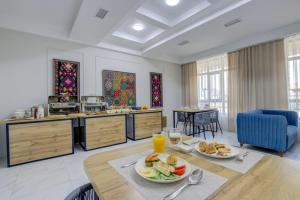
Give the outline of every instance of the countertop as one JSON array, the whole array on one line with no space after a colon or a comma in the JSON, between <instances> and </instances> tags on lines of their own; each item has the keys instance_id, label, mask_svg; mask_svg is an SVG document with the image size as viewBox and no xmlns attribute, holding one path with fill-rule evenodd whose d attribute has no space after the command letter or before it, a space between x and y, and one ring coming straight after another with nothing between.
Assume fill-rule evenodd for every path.
<instances>
[{"instance_id":1,"label":"countertop","mask_svg":"<svg viewBox=\"0 0 300 200\"><path fill-rule=\"evenodd\" d=\"M93 114L80 113L76 114L64 115L50 115L44 118L36 119L27 119L9 120L0 120L0 125L11 124L21 123L28 122L38 122L51 121L68 119L83 118L88 118L106 116L112 116L119 115L134 114L143 113L160 112L163 110L161 109L150 109L146 110L133 110L128 113L129 112L115 113L108 113L104 112Z\"/></svg>"}]
</instances>

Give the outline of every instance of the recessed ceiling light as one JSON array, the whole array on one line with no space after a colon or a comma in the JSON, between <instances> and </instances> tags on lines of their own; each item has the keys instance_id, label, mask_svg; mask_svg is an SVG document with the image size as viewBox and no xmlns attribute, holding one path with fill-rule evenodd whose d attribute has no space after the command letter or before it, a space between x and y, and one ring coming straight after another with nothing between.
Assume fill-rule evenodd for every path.
<instances>
[{"instance_id":1,"label":"recessed ceiling light","mask_svg":"<svg viewBox=\"0 0 300 200\"><path fill-rule=\"evenodd\" d=\"M169 6L175 6L179 4L180 0L165 0L165 3Z\"/></svg>"},{"instance_id":2,"label":"recessed ceiling light","mask_svg":"<svg viewBox=\"0 0 300 200\"><path fill-rule=\"evenodd\" d=\"M132 25L132 28L137 31L141 31L145 28L143 24L139 23L135 23L137 24Z\"/></svg>"}]
</instances>

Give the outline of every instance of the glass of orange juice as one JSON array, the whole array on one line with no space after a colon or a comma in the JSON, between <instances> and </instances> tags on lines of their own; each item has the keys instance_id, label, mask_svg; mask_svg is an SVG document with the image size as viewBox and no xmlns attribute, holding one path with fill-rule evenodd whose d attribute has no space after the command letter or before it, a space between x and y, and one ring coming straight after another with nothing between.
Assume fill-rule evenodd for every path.
<instances>
[{"instance_id":1,"label":"glass of orange juice","mask_svg":"<svg viewBox=\"0 0 300 200\"><path fill-rule=\"evenodd\" d=\"M155 153L163 153L165 151L167 143L167 139L165 135L163 134L153 134L153 139L152 137L153 143L153 148Z\"/></svg>"}]
</instances>

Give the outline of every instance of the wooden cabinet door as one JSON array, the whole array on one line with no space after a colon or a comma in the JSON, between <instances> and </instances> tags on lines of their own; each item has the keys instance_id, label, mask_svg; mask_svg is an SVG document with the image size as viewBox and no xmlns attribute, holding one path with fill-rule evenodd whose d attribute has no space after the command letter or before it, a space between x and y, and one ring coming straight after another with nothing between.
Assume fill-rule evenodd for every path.
<instances>
[{"instance_id":1,"label":"wooden cabinet door","mask_svg":"<svg viewBox=\"0 0 300 200\"><path fill-rule=\"evenodd\" d=\"M88 150L101 147L122 143L126 142L126 130L125 115L121 115L123 116L111 116L107 117L89 118L86 119L86 149Z\"/></svg>"},{"instance_id":2,"label":"wooden cabinet door","mask_svg":"<svg viewBox=\"0 0 300 200\"><path fill-rule=\"evenodd\" d=\"M134 119L135 127L135 139L140 139L150 137L152 136L152 134L160 133L161 131L162 125L161 112L154 112L156 113L151 113L135 114L135 121Z\"/></svg>"},{"instance_id":3,"label":"wooden cabinet door","mask_svg":"<svg viewBox=\"0 0 300 200\"><path fill-rule=\"evenodd\" d=\"M33 161L43 159L69 154L73 153L73 143L72 124L71 120L64 120L62 121L52 121L32 123L18 124L14 124L8 125L9 143L9 149L10 165L14 165Z\"/></svg>"}]
</instances>

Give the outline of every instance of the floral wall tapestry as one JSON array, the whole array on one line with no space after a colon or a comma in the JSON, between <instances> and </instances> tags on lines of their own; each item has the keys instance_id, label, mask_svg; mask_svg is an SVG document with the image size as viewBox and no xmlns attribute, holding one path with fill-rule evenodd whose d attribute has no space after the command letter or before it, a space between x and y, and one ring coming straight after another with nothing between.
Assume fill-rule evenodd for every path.
<instances>
[{"instance_id":1,"label":"floral wall tapestry","mask_svg":"<svg viewBox=\"0 0 300 200\"><path fill-rule=\"evenodd\" d=\"M151 72L150 74L151 88L151 106L154 107L162 107L163 105L163 99L162 82L162 74L160 73L155 73Z\"/></svg>"},{"instance_id":2,"label":"floral wall tapestry","mask_svg":"<svg viewBox=\"0 0 300 200\"><path fill-rule=\"evenodd\" d=\"M105 96L105 98L109 105L118 106L136 106L136 75L135 73L131 73L115 71L107 70L103 70L102 74L103 88L103 96Z\"/></svg>"},{"instance_id":3,"label":"floral wall tapestry","mask_svg":"<svg viewBox=\"0 0 300 200\"><path fill-rule=\"evenodd\" d=\"M63 94L63 93L73 97L77 97L78 100L80 95L79 92L80 91L79 84L79 71L80 63L78 62L54 59L53 61L54 63L55 83L55 95L59 95Z\"/></svg>"}]
</instances>

